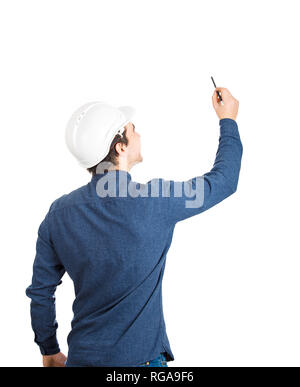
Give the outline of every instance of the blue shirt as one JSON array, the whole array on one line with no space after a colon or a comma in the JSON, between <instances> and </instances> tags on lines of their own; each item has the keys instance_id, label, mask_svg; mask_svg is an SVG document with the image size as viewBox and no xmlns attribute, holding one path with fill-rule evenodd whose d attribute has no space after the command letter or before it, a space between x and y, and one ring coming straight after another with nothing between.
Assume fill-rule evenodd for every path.
<instances>
[{"instance_id":1,"label":"blue shirt","mask_svg":"<svg viewBox=\"0 0 300 387\"><path fill-rule=\"evenodd\" d=\"M26 293L31 299L31 319L36 341L42 354L51 355L60 351L56 336L55 291L66 271L74 282L75 294L72 327L67 339L69 348L67 366L132 366L154 359L162 352L166 352L167 362L174 359L166 331L162 305L162 283L167 253L171 243L174 229L176 223L207 210L235 192L237 187L243 149L236 121L227 118L220 120L220 131L219 144L214 165L210 172L183 182L168 181L163 179L153 179L144 184L133 182L129 172L123 170L105 171L92 177L89 183L54 201L39 228L33 270L32 284L26 289ZM115 196L103 196L112 178L116 178ZM197 206L191 204L196 197L196 187L202 194ZM124 196L124 187L132 194ZM182 188L182 194L178 195L178 188ZM138 189L141 194L137 196Z\"/></svg>"}]
</instances>

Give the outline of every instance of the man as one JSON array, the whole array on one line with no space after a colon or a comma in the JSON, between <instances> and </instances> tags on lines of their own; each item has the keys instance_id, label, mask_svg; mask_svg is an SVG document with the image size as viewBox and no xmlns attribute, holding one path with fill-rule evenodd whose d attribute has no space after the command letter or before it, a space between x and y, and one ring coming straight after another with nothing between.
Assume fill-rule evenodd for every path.
<instances>
[{"instance_id":1,"label":"man","mask_svg":"<svg viewBox=\"0 0 300 387\"><path fill-rule=\"evenodd\" d=\"M135 110L130 107L114 107L101 102L86 104L75 112L69 121L66 132L67 145L82 167L86 168L93 174L89 183L54 201L39 228L33 272L32 284L25 291L31 299L31 316L35 339L43 356L43 363L45 367L84 366L167 366L166 362L174 360L166 331L162 307L162 284L167 252L171 244L175 223L207 210L235 192L237 188L243 149L236 121L239 103L226 88L216 88L212 98L213 106L219 119L220 129L219 145L213 168L207 173L184 182L167 181L163 179L153 179L144 184L134 183L129 172L134 165L142 161L140 137L131 120ZM74 317L72 321L72 329L68 337L68 359L61 352L56 338L55 291L66 271L74 282L75 296L73 307ZM221 93L223 102L218 99L217 90ZM191 196L196 196L196 200L191 200Z\"/></svg>"}]
</instances>

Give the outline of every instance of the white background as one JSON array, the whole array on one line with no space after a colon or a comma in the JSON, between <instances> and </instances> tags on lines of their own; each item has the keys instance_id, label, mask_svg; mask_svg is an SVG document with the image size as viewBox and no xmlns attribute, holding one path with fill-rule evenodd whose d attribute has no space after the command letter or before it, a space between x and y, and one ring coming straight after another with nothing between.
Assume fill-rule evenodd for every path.
<instances>
[{"instance_id":1,"label":"white background","mask_svg":"<svg viewBox=\"0 0 300 387\"><path fill-rule=\"evenodd\" d=\"M88 182L90 177L69 154L64 142L64 128L72 112L87 101L102 100L117 105L133 105L137 111L134 123L142 138L143 162L130 171L134 181L146 182L155 176L183 181L211 170L217 148L219 132L218 120L211 103L213 86L209 76L213 75L218 86L227 87L241 104L237 120L244 149L239 185L236 193L208 211L177 224L168 256L163 284L163 304L168 337L176 359L169 366L300 366L299 255L299 153L299 24L297 8L299 1L240 1L112 0L102 1L80 0L22 1L8 0L0 4L1 70L0 74L1 124L1 343L0 366L41 366L41 356L30 327L29 302L24 290L30 284L38 227L54 199ZM67 353L66 339L72 318L73 286L66 274L57 292L58 338L63 351Z\"/></svg>"}]
</instances>

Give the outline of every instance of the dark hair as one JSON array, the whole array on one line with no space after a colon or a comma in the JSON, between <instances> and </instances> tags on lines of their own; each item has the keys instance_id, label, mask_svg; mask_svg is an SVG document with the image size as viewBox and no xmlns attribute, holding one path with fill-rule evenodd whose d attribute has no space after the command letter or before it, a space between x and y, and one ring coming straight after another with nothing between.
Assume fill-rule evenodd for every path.
<instances>
[{"instance_id":1,"label":"dark hair","mask_svg":"<svg viewBox=\"0 0 300 387\"><path fill-rule=\"evenodd\" d=\"M126 145L127 147L128 143L128 139L126 136L126 129L127 131L126 127L125 129L122 136L119 134L116 135L113 140L111 144L109 152L106 157L97 164L96 165L86 169L94 176L96 174L96 170L98 165L103 162L110 162L116 166L118 165L118 154L114 146L118 143L122 143Z\"/></svg>"}]
</instances>

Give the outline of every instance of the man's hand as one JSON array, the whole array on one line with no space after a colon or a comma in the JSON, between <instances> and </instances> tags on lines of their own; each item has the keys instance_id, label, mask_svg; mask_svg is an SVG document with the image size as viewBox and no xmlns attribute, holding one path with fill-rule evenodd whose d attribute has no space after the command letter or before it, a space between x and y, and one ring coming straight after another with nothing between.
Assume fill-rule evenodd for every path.
<instances>
[{"instance_id":1,"label":"man's hand","mask_svg":"<svg viewBox=\"0 0 300 387\"><path fill-rule=\"evenodd\" d=\"M67 359L67 357L62 353L60 352L54 355L44 355L43 358L43 366L46 367L65 367L65 362Z\"/></svg>"},{"instance_id":2,"label":"man's hand","mask_svg":"<svg viewBox=\"0 0 300 387\"><path fill-rule=\"evenodd\" d=\"M228 89L219 87L217 87L214 92L212 99L213 106L220 120L226 118L234 119L235 121L238 113L239 104L239 101L232 96ZM219 91L221 95L223 102L223 106L221 103L218 97L217 92L218 91Z\"/></svg>"}]
</instances>

